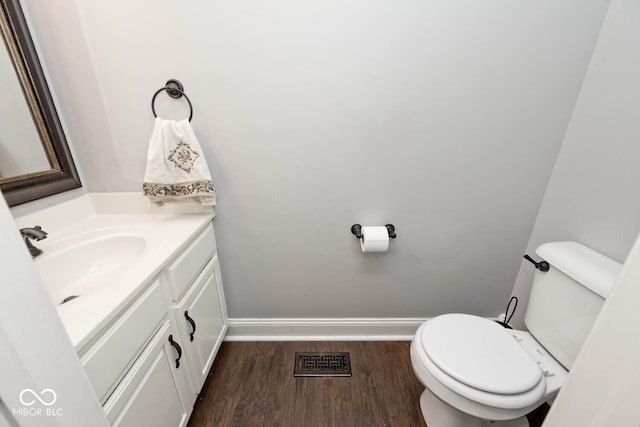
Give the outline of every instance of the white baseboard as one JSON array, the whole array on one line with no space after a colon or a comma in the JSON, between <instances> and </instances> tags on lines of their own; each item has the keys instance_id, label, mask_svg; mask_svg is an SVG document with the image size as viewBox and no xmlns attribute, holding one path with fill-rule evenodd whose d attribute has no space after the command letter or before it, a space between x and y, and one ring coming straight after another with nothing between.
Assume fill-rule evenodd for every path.
<instances>
[{"instance_id":1,"label":"white baseboard","mask_svg":"<svg viewBox=\"0 0 640 427\"><path fill-rule=\"evenodd\" d=\"M427 318L421 318L234 318L229 318L229 327L224 341L370 341L393 340L412 340L416 330Z\"/></svg>"}]
</instances>

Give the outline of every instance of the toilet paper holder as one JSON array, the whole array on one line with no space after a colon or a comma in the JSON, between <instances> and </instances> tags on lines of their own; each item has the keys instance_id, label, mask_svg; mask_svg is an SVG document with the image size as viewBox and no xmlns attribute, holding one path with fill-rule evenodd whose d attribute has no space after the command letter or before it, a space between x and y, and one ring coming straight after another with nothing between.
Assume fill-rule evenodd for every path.
<instances>
[{"instance_id":1,"label":"toilet paper holder","mask_svg":"<svg viewBox=\"0 0 640 427\"><path fill-rule=\"evenodd\" d=\"M362 226L359 224L354 224L351 228L351 233L355 235L359 240L363 237L362 232ZM388 231L389 238L395 239L396 238L395 227L393 224L386 224L385 226L387 229L387 233Z\"/></svg>"}]
</instances>

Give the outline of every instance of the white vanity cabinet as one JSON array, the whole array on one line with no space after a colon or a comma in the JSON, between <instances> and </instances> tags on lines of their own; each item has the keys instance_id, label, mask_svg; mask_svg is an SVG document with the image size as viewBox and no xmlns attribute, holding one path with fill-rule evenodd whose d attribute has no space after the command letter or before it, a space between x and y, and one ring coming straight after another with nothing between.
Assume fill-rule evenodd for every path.
<instances>
[{"instance_id":1,"label":"white vanity cabinet","mask_svg":"<svg viewBox=\"0 0 640 427\"><path fill-rule=\"evenodd\" d=\"M136 427L143 426L168 427L185 426L191 413L193 402L189 395L190 386L189 377L186 364L181 360L177 362L179 354L169 340L170 336L175 345L180 345L172 339L176 336L175 328L168 320L164 320L158 330L135 363L110 397L104 407L108 419L113 427Z\"/></svg>"},{"instance_id":2,"label":"white vanity cabinet","mask_svg":"<svg viewBox=\"0 0 640 427\"><path fill-rule=\"evenodd\" d=\"M179 330L180 338L183 343L188 360L196 395L202 387L226 332L227 326L227 318L225 305L220 303L224 300L222 284L220 278L220 271L217 254L208 263L183 297L177 302L172 310Z\"/></svg>"},{"instance_id":3,"label":"white vanity cabinet","mask_svg":"<svg viewBox=\"0 0 640 427\"><path fill-rule=\"evenodd\" d=\"M199 393L227 329L227 317L216 247L213 227L209 227L166 270L166 276L173 302L172 313L185 349L185 356L188 360L192 377L194 396Z\"/></svg>"},{"instance_id":4,"label":"white vanity cabinet","mask_svg":"<svg viewBox=\"0 0 640 427\"><path fill-rule=\"evenodd\" d=\"M182 427L186 425L197 396L200 391L227 329L227 316L213 229L210 223L186 244L186 248L165 263L159 274L144 287L109 324L96 334L79 352L84 369L112 425L122 427L137 426Z\"/></svg>"}]
</instances>

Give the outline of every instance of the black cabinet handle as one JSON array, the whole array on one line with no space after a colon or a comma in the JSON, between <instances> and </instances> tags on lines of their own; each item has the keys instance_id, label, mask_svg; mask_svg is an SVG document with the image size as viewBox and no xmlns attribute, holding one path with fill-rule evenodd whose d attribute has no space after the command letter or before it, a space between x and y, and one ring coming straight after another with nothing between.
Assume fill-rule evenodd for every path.
<instances>
[{"instance_id":1,"label":"black cabinet handle","mask_svg":"<svg viewBox=\"0 0 640 427\"><path fill-rule=\"evenodd\" d=\"M178 354L178 358L175 360L176 364L176 368L179 368L180 364L180 360L182 355L182 350L179 344L173 340L173 336L169 334L168 340L170 343L176 350Z\"/></svg>"},{"instance_id":2,"label":"black cabinet handle","mask_svg":"<svg viewBox=\"0 0 640 427\"><path fill-rule=\"evenodd\" d=\"M196 324L194 320L189 316L188 311L186 311L185 310L184 315L186 319L190 324L192 328L192 332L190 334L190 341L194 341L194 334L196 330Z\"/></svg>"}]
</instances>

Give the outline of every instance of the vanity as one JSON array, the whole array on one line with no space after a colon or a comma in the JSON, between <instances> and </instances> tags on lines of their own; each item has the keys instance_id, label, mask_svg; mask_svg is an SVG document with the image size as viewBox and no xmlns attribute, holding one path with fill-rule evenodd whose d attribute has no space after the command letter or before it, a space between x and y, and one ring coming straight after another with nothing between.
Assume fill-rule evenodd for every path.
<instances>
[{"instance_id":1,"label":"vanity","mask_svg":"<svg viewBox=\"0 0 640 427\"><path fill-rule=\"evenodd\" d=\"M45 252L34 261L98 399L113 426L185 426L226 332L228 324L213 224L214 213L203 209L202 213L182 214L148 207L140 194L90 194L40 213L15 220L21 228L36 220L48 234L48 238L34 243Z\"/></svg>"},{"instance_id":2,"label":"vanity","mask_svg":"<svg viewBox=\"0 0 640 427\"><path fill-rule=\"evenodd\" d=\"M62 125L19 0L0 0L0 36L8 50L0 49L0 74L7 87L0 102L6 112L2 125L4 138L0 163L0 189L10 207L65 192L76 193L60 203L14 219L23 236L33 255L43 251L34 262L97 398L112 426L148 426L174 427L186 425L198 394L201 389L228 327L226 308L213 225L214 213L212 207L184 207L180 202L161 207L149 207L147 200L137 193L79 193L81 184Z\"/></svg>"}]
</instances>

